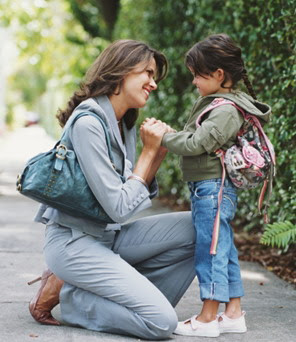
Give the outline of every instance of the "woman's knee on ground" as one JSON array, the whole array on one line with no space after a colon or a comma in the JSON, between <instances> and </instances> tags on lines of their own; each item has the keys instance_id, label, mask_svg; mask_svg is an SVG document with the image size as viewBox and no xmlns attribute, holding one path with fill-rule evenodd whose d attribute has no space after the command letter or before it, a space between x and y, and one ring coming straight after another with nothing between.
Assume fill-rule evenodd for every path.
<instances>
[{"instance_id":1,"label":"woman's knee on ground","mask_svg":"<svg viewBox=\"0 0 296 342\"><path fill-rule=\"evenodd\" d=\"M196 234L192 220L191 212L179 212L178 215L179 220L178 221L178 225L181 233L182 245L191 246L195 246L196 238Z\"/></svg>"},{"instance_id":2,"label":"woman's knee on ground","mask_svg":"<svg viewBox=\"0 0 296 342\"><path fill-rule=\"evenodd\" d=\"M153 340L159 340L164 339L170 337L175 330L177 326L178 320L175 310L172 308L167 308L167 309L155 316L153 319L149 319L145 318L146 324L149 330L147 338Z\"/></svg>"}]
</instances>

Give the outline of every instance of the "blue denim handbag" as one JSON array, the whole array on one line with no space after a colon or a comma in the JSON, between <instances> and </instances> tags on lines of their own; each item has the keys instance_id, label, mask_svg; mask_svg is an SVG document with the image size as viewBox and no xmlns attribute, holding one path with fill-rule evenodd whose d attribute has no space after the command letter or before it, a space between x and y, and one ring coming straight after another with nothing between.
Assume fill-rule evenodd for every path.
<instances>
[{"instance_id":1,"label":"blue denim handbag","mask_svg":"<svg viewBox=\"0 0 296 342\"><path fill-rule=\"evenodd\" d=\"M17 183L17 189L21 194L39 202L50 206L72 216L89 219L101 223L112 223L114 222L106 213L92 192L79 165L77 158L74 151L69 149L69 139L68 135L69 129L75 122L79 118L86 115L90 115L96 117L101 123L104 130L110 159L113 166L114 165L109 134L105 123L99 116L91 112L83 112L69 119L63 133L60 141L50 151L39 154L28 161L22 174L18 176ZM124 178L120 176L123 182Z\"/></svg>"}]
</instances>

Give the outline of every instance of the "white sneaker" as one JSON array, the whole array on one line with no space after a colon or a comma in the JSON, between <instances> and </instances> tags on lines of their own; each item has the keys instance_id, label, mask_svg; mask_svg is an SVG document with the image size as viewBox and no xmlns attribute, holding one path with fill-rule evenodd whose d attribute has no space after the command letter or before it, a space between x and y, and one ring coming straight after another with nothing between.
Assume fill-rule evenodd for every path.
<instances>
[{"instance_id":1,"label":"white sneaker","mask_svg":"<svg viewBox=\"0 0 296 342\"><path fill-rule=\"evenodd\" d=\"M220 333L244 333L248 330L247 329L245 321L245 316L246 312L242 311L242 316L236 319L231 319L224 314L226 313L219 313L218 317L218 322ZM220 322L219 319L223 318Z\"/></svg>"},{"instance_id":2,"label":"white sneaker","mask_svg":"<svg viewBox=\"0 0 296 342\"><path fill-rule=\"evenodd\" d=\"M182 322L178 322L178 326L174 332L174 334L188 336L214 337L218 337L220 335L219 328L218 320L217 319L208 323L204 323L196 320L197 315L194 316L187 320Z\"/></svg>"}]
</instances>

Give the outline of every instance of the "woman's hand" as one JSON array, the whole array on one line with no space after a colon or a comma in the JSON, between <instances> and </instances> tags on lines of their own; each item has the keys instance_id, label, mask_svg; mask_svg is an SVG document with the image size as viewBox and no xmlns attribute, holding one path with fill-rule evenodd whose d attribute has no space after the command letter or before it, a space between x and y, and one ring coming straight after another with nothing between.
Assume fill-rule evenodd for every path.
<instances>
[{"instance_id":1,"label":"woman's hand","mask_svg":"<svg viewBox=\"0 0 296 342\"><path fill-rule=\"evenodd\" d=\"M141 139L145 148L157 151L160 147L162 138L164 134L168 131L168 126L164 123L159 120L154 119L156 118L152 118L150 119L146 119L143 123L140 128L140 133Z\"/></svg>"},{"instance_id":2,"label":"woman's hand","mask_svg":"<svg viewBox=\"0 0 296 342\"><path fill-rule=\"evenodd\" d=\"M157 123L161 123L164 125L161 127L165 128L165 130L164 134L167 133L173 133L177 131L172 128L172 127L166 124L161 121L154 118L146 118L143 122L140 129L141 138L143 143L145 138L142 134L142 132L145 127L147 128L148 126L153 129L154 125ZM159 157L165 158L164 157L168 151L166 148L160 145L159 146L158 153ZM161 138L162 140L163 135L163 133Z\"/></svg>"},{"instance_id":3,"label":"woman's hand","mask_svg":"<svg viewBox=\"0 0 296 342\"><path fill-rule=\"evenodd\" d=\"M141 139L144 145L135 168L133 171L134 174L142 178L149 185L154 178L157 171L162 162L165 157L168 150L164 147L160 145L164 134L170 132L176 132L170 126L154 118L147 118L142 124L140 128L140 133Z\"/></svg>"}]
</instances>

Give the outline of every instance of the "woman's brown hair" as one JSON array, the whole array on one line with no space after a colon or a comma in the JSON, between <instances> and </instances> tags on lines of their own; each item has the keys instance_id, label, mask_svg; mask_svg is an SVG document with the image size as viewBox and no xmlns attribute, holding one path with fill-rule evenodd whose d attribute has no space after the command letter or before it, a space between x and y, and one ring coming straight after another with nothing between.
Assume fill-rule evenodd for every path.
<instances>
[{"instance_id":1,"label":"woman's brown hair","mask_svg":"<svg viewBox=\"0 0 296 342\"><path fill-rule=\"evenodd\" d=\"M227 34L222 33L209 36L209 37L195 44L186 54L185 61L186 66L196 74L201 76L210 75L218 69L220 68L224 70L225 76L224 80L221 85L224 89L226 83L230 80L232 84L231 87L235 87L238 81L243 80L251 96L256 100L256 96L252 86L248 78L243 59L242 60L241 50Z\"/></svg>"},{"instance_id":2,"label":"woman's brown hair","mask_svg":"<svg viewBox=\"0 0 296 342\"><path fill-rule=\"evenodd\" d=\"M73 95L69 100L66 108L58 111L57 117L61 126L63 127L75 108L83 101L89 98L104 95L109 96L120 92L120 88L125 76L133 70L138 63L145 62L149 63L153 57L156 63L156 75L155 82L157 83L166 76L168 64L165 56L161 53L151 48L143 42L132 40L118 40L107 47L97 58L86 73L84 81L80 86L79 90L75 91ZM129 109L124 116L124 120L128 129L132 128L138 116L138 109Z\"/></svg>"}]
</instances>

